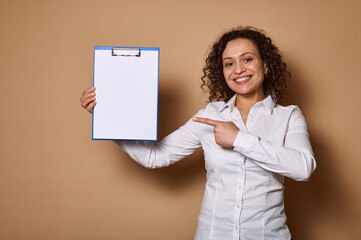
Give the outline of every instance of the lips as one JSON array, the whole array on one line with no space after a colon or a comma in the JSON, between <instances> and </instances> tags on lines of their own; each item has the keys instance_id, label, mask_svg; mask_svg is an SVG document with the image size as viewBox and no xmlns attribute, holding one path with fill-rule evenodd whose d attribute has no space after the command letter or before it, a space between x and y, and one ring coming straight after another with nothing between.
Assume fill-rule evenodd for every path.
<instances>
[{"instance_id":1,"label":"lips","mask_svg":"<svg viewBox=\"0 0 361 240\"><path fill-rule=\"evenodd\" d=\"M245 76L237 78L234 80L238 83L243 83L250 79L252 77L250 74L249 76Z\"/></svg>"}]
</instances>

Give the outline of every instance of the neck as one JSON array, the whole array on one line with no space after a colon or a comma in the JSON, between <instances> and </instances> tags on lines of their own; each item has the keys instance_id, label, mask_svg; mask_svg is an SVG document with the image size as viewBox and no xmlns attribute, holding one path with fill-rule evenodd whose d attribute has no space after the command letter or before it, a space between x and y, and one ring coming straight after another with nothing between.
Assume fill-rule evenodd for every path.
<instances>
[{"instance_id":1,"label":"neck","mask_svg":"<svg viewBox=\"0 0 361 240\"><path fill-rule=\"evenodd\" d=\"M238 110L242 113L242 112L246 112L248 113L251 108L258 102L263 100L265 97L263 91L257 94L247 95L236 94L236 101L235 105Z\"/></svg>"}]
</instances>

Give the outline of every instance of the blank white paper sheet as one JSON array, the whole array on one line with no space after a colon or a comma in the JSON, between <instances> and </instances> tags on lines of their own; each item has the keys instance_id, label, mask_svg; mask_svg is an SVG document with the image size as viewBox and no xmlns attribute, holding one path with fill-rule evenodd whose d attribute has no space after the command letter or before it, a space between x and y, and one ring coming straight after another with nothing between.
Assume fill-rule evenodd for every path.
<instances>
[{"instance_id":1,"label":"blank white paper sheet","mask_svg":"<svg viewBox=\"0 0 361 240\"><path fill-rule=\"evenodd\" d=\"M97 103L93 111L93 129L92 136L93 140L132 140L157 141L158 90L159 74L159 48L133 48L111 47L104 47L94 46L94 78L93 83L96 89L96 99Z\"/></svg>"}]
</instances>

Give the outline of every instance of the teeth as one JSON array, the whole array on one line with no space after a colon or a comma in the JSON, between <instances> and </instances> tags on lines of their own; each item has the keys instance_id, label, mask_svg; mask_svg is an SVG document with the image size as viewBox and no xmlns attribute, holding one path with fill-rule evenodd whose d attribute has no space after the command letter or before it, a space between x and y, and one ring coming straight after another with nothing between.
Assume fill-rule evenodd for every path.
<instances>
[{"instance_id":1,"label":"teeth","mask_svg":"<svg viewBox=\"0 0 361 240\"><path fill-rule=\"evenodd\" d=\"M236 82L242 82L247 80L251 78L251 76L248 76L244 77L236 79Z\"/></svg>"}]
</instances>

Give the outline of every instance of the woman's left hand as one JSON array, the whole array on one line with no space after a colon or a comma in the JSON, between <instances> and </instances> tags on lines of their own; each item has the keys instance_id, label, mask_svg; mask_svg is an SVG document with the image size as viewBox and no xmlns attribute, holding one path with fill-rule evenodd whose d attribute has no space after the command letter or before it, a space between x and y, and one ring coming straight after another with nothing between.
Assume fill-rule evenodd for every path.
<instances>
[{"instance_id":1,"label":"woman's left hand","mask_svg":"<svg viewBox=\"0 0 361 240\"><path fill-rule=\"evenodd\" d=\"M196 122L202 123L210 125L214 127L214 134L216 143L222 147L231 148L233 147L233 144L237 136L239 130L235 124L233 122L229 121L227 122L214 120L206 118L196 117L195 116L192 120Z\"/></svg>"}]
</instances>

